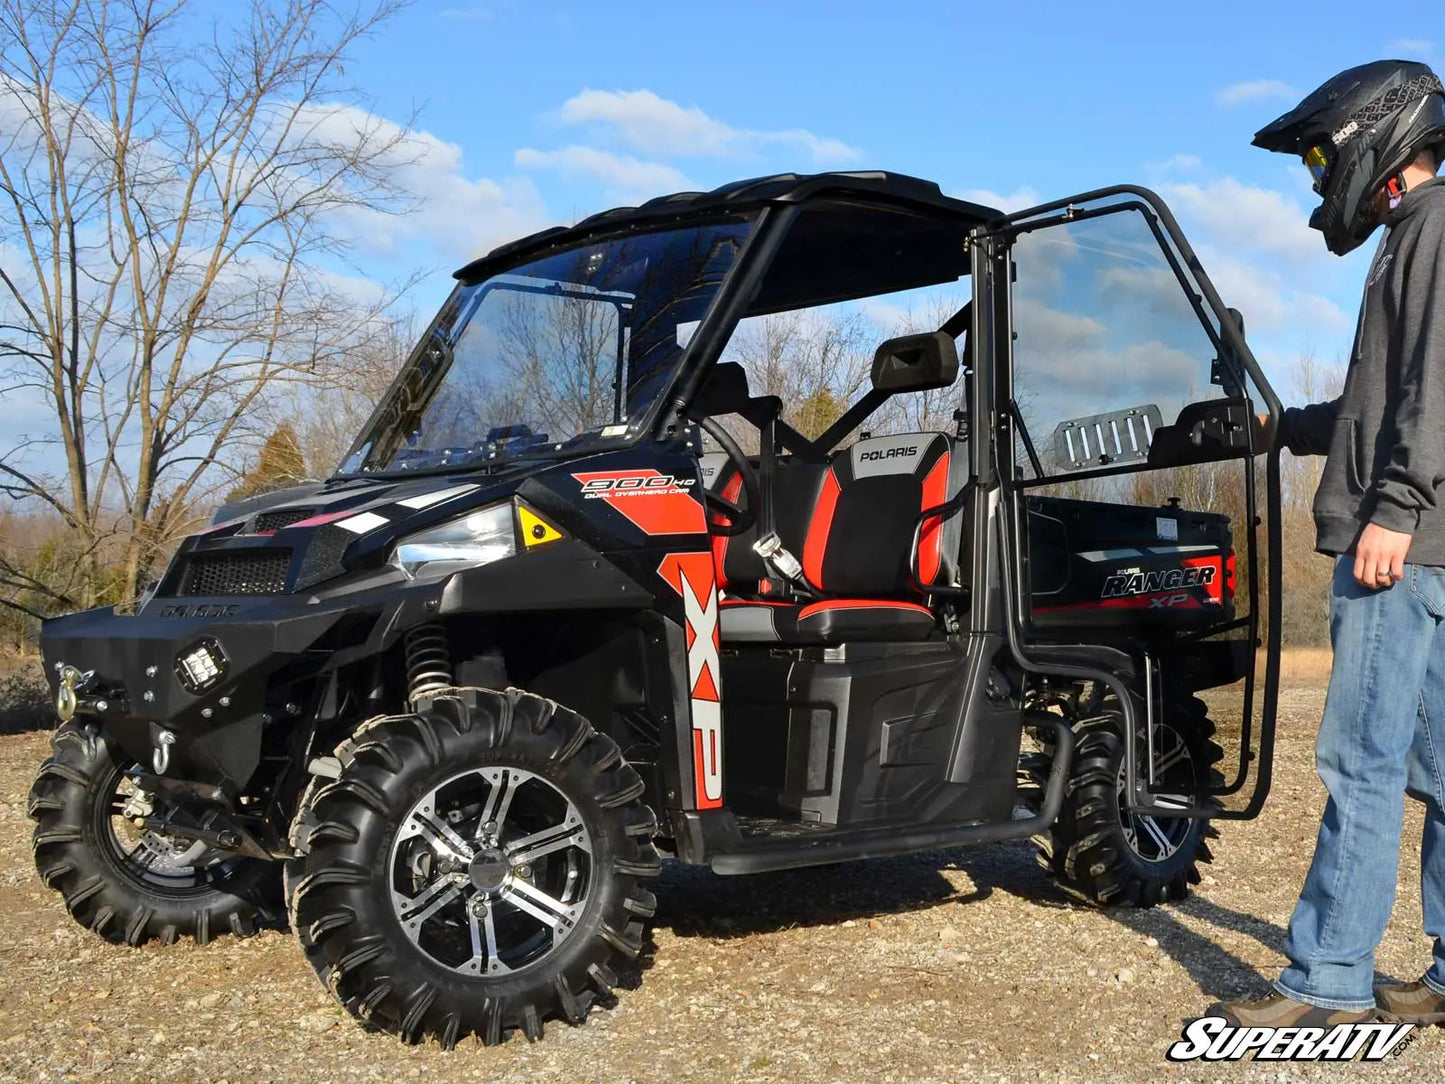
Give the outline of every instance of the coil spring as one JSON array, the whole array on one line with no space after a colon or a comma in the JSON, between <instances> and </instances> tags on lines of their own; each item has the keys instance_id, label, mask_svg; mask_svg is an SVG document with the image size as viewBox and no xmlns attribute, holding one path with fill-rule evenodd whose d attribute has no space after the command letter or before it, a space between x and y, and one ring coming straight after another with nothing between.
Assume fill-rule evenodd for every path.
<instances>
[{"instance_id":1,"label":"coil spring","mask_svg":"<svg viewBox=\"0 0 1445 1084\"><path fill-rule=\"evenodd\" d=\"M448 637L442 624L432 623L420 626L408 633L405 642L405 652L409 697L414 702L430 691L450 687L453 683Z\"/></svg>"}]
</instances>

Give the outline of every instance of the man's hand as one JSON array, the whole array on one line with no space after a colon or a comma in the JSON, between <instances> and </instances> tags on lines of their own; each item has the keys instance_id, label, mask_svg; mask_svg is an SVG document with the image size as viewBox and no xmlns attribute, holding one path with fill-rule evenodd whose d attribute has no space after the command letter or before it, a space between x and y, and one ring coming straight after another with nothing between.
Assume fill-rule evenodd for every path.
<instances>
[{"instance_id":1,"label":"man's hand","mask_svg":"<svg viewBox=\"0 0 1445 1084\"><path fill-rule=\"evenodd\" d=\"M1367 589L1388 588L1403 577L1403 565L1412 540L1412 534L1390 530L1373 522L1364 527L1357 544L1353 573L1357 581Z\"/></svg>"},{"instance_id":2,"label":"man's hand","mask_svg":"<svg viewBox=\"0 0 1445 1084\"><path fill-rule=\"evenodd\" d=\"M1257 418L1257 425L1255 431L1255 448L1261 451L1268 448L1272 442L1273 434L1269 413L1258 413Z\"/></svg>"}]
</instances>

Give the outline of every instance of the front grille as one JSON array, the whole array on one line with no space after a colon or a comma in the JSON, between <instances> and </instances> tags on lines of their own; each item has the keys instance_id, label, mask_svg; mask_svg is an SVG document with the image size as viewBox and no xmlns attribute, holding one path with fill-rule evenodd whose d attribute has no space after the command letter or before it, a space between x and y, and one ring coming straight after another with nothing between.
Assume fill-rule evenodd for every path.
<instances>
[{"instance_id":1,"label":"front grille","mask_svg":"<svg viewBox=\"0 0 1445 1084\"><path fill-rule=\"evenodd\" d=\"M267 550L248 552L234 552L194 555L187 559L180 581L179 595L194 597L237 595L269 595L283 593L291 556L291 550Z\"/></svg>"},{"instance_id":2,"label":"front grille","mask_svg":"<svg viewBox=\"0 0 1445 1084\"><path fill-rule=\"evenodd\" d=\"M275 532L307 518L313 514L311 509L289 509L258 513L251 528L251 533L260 534Z\"/></svg>"}]
</instances>

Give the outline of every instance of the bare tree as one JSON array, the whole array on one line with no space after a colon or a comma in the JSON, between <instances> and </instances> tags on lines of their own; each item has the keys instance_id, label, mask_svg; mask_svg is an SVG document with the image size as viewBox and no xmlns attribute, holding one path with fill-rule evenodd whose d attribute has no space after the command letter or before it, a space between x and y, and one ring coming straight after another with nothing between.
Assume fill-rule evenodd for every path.
<instances>
[{"instance_id":1,"label":"bare tree","mask_svg":"<svg viewBox=\"0 0 1445 1084\"><path fill-rule=\"evenodd\" d=\"M615 302L576 294L556 296L502 292L498 303L495 350L507 386L499 398L494 392L489 403L495 411L508 396L527 404L525 416L557 440L613 421L624 346L619 333L621 314ZM493 416L499 421L510 416L504 413Z\"/></svg>"},{"instance_id":2,"label":"bare tree","mask_svg":"<svg viewBox=\"0 0 1445 1084\"><path fill-rule=\"evenodd\" d=\"M323 479L335 471L416 344L418 333L414 314L402 313L381 321L375 333L348 353L345 368L346 380L338 386L313 387L298 383L285 385L280 394L269 397L271 413L266 425L273 430L287 424L296 432L309 479Z\"/></svg>"},{"instance_id":3,"label":"bare tree","mask_svg":"<svg viewBox=\"0 0 1445 1084\"><path fill-rule=\"evenodd\" d=\"M814 309L790 311L751 319L740 324L729 345L727 359L741 362L747 371L752 392L756 395L777 395L783 400L785 418L807 436L817 436L839 417L867 384L875 334L865 317L857 311L832 311Z\"/></svg>"},{"instance_id":4,"label":"bare tree","mask_svg":"<svg viewBox=\"0 0 1445 1084\"><path fill-rule=\"evenodd\" d=\"M956 425L954 414L963 405L964 380L958 379L952 385L894 397L885 406L885 417L871 427L879 432L885 427L894 432L952 431ZM948 292L927 294L905 310L889 331L889 337L930 332L940 328L961 309L968 298L965 294ZM960 373L970 360L960 358ZM956 344L961 350L965 342L961 336Z\"/></svg>"},{"instance_id":5,"label":"bare tree","mask_svg":"<svg viewBox=\"0 0 1445 1084\"><path fill-rule=\"evenodd\" d=\"M249 0L231 5L209 30L190 17L190 0L0 0L0 392L23 424L7 426L14 443L0 447L0 490L13 499L48 506L68 527L81 576L50 600L57 607L94 603L100 551L117 545L125 593L145 581L170 541L193 522L197 502L235 478L214 465L251 446L266 398L288 383L318 384L341 379L348 354L377 331L387 297L360 301L342 275L347 223L368 212L401 210L406 201L390 179L407 150L407 130L372 117L340 86L343 53L397 9L397 0L375 0L348 16L324 0Z\"/></svg>"}]
</instances>

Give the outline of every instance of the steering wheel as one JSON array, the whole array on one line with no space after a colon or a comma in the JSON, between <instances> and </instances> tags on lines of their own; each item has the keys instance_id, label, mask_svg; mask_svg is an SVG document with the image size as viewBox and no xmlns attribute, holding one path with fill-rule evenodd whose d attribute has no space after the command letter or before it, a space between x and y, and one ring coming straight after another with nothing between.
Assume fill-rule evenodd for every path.
<instances>
[{"instance_id":1,"label":"steering wheel","mask_svg":"<svg viewBox=\"0 0 1445 1084\"><path fill-rule=\"evenodd\" d=\"M761 488L757 472L730 433L710 416L698 420L699 426L720 446L727 457L729 465L737 471L742 480L743 490L747 498L746 508L724 497L709 487L705 487L704 494L708 508L723 518L722 524L709 522L709 532L726 537L738 536L753 526L757 518L757 510L760 506ZM718 481L728 476L726 471L720 471Z\"/></svg>"}]
</instances>

